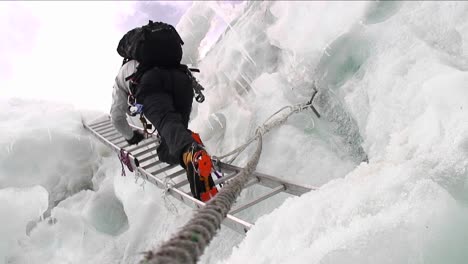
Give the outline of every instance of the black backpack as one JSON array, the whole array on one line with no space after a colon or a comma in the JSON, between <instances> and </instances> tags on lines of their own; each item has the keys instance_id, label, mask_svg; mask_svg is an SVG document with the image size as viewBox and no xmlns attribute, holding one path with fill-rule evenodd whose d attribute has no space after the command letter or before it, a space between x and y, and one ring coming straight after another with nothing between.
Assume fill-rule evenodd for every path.
<instances>
[{"instance_id":1,"label":"black backpack","mask_svg":"<svg viewBox=\"0 0 468 264\"><path fill-rule=\"evenodd\" d=\"M154 22L150 20L148 24L131 30L126 33L118 43L117 52L124 58L123 65L130 60L135 60L139 62L136 72L124 79L130 82L130 92L128 101L131 106L131 115L141 114L143 106L136 103L134 96L136 93L136 88L141 78L146 71L154 67L177 69L185 72L192 82L192 88L194 89L196 101L200 103L206 100L202 92L203 88L191 73L191 71L199 72L199 70L189 68L185 65L180 64L182 57L182 46L184 43L177 31L173 26L162 22Z\"/></svg>"},{"instance_id":2,"label":"black backpack","mask_svg":"<svg viewBox=\"0 0 468 264\"><path fill-rule=\"evenodd\" d=\"M191 73L191 71L199 72L199 70L189 68L185 65L180 64L182 57L182 46L184 43L177 31L173 26L162 22L154 22L150 20L148 24L131 30L126 33L118 43L117 52L124 58L123 65L130 60L136 60L139 64L136 71L131 75L125 78L126 81L130 81L130 93L128 97L129 111L132 116L139 114L145 133L151 134L157 131L147 132L153 127L146 120L143 115L143 105L137 103L134 95L140 79L146 71L154 67L169 68L185 72L191 81L195 94L196 100L200 103L205 100L204 96L202 92L203 88Z\"/></svg>"},{"instance_id":3,"label":"black backpack","mask_svg":"<svg viewBox=\"0 0 468 264\"><path fill-rule=\"evenodd\" d=\"M142 66L149 67L179 67L182 56L182 46L184 43L177 31L173 26L162 22L154 22L150 20L148 24L131 30L126 33L119 42L117 49L117 53L124 58L124 63L129 60L137 60Z\"/></svg>"}]
</instances>

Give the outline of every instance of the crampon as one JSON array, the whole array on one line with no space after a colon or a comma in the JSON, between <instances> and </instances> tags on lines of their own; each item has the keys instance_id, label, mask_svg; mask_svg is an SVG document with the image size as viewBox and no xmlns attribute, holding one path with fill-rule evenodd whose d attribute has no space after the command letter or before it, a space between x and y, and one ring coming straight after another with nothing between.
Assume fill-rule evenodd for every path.
<instances>
[{"instance_id":1,"label":"crampon","mask_svg":"<svg viewBox=\"0 0 468 264\"><path fill-rule=\"evenodd\" d=\"M211 176L211 175L214 170L212 161L210 156L205 149L203 144L198 134L192 132L192 137L195 139L196 143L189 147L188 151L184 155L184 162L186 166L187 174L188 179L190 184L190 188L193 196L197 199L206 202L215 196L218 192L218 190Z\"/></svg>"}]
</instances>

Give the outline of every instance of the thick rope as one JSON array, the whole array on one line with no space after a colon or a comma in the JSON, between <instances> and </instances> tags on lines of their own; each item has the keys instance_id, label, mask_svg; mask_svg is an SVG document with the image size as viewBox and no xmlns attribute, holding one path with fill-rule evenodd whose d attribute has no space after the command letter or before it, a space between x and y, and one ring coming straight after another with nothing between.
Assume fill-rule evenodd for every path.
<instances>
[{"instance_id":1,"label":"thick rope","mask_svg":"<svg viewBox=\"0 0 468 264\"><path fill-rule=\"evenodd\" d=\"M265 134L275 127L281 125L286 122L286 121L292 114L300 112L312 106L312 101L309 102L292 106L286 106L277 111L273 114L264 122L262 126L257 129L262 131L261 135L263 136ZM213 156L213 158L217 160L221 160L231 156L236 155L225 163L231 164L250 144L258 138L258 133L255 136L249 139L246 143L231 151L223 155L219 156ZM276 119L270 123L266 123L271 119L282 112L287 109L291 110L282 116Z\"/></svg>"},{"instance_id":2,"label":"thick rope","mask_svg":"<svg viewBox=\"0 0 468 264\"><path fill-rule=\"evenodd\" d=\"M259 160L262 148L262 136L273 128L284 123L290 115L302 109L298 107L290 107L290 112L286 114L281 118L276 119L269 123L267 123L272 117L288 107L285 107L267 119L263 126L258 128L254 137L235 151L243 151L253 140L258 140L257 147L252 159L248 162L246 166L233 180L226 184L216 196L194 215L190 221L172 238L159 248L157 252L150 251L146 253L145 257L142 263L155 264L169 264L196 263L220 227L222 222L228 213L247 182L251 174L254 172Z\"/></svg>"},{"instance_id":3,"label":"thick rope","mask_svg":"<svg viewBox=\"0 0 468 264\"><path fill-rule=\"evenodd\" d=\"M231 152L217 159L224 158L234 154L238 154L246 149L253 141L257 140L257 147L252 157L247 164L245 168L238 173L232 180L226 183L219 193L202 208L198 210L192 218L180 231L164 244L156 251L147 251L141 263L148 264L195 264L220 228L222 222L225 218L258 164L262 148L262 136L267 133L272 129L285 123L290 116L310 107L312 103L313 97L311 101L305 104L285 107L281 109L268 118L256 131L255 136L242 146ZM270 121L273 117L286 109L291 110L279 118Z\"/></svg>"},{"instance_id":4,"label":"thick rope","mask_svg":"<svg viewBox=\"0 0 468 264\"><path fill-rule=\"evenodd\" d=\"M159 248L157 252L151 251L147 252L144 259L141 263L154 264L183 264L196 263L206 247L208 246L226 216L247 182L250 175L254 172L259 160L262 148L261 132L257 131L258 142L256 150L252 158L247 164L245 168L231 181L224 186L219 193L194 215L190 221L173 237L167 242Z\"/></svg>"}]
</instances>

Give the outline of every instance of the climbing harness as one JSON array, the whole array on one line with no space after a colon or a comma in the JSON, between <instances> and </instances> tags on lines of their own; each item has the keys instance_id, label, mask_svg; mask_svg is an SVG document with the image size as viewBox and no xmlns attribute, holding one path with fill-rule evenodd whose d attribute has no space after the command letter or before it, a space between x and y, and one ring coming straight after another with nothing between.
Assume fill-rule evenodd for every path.
<instances>
[{"instance_id":1,"label":"climbing harness","mask_svg":"<svg viewBox=\"0 0 468 264\"><path fill-rule=\"evenodd\" d=\"M186 74L189 78L192 83L192 87L194 91L194 95L196 100L198 103L202 103L205 101L205 97L202 92L204 89L203 87L197 80L193 75L192 72L196 72L198 73L201 71L198 69L194 68L190 68L185 65L182 65L180 66L184 68Z\"/></svg>"},{"instance_id":2,"label":"climbing harness","mask_svg":"<svg viewBox=\"0 0 468 264\"><path fill-rule=\"evenodd\" d=\"M145 137L152 135L156 132L156 128L153 128L152 124L149 124L143 113L143 105L138 103L132 93L129 93L127 99L128 108L130 116L134 117L138 115L140 115L139 119L142 124L143 130ZM154 130L150 132L151 128L152 129Z\"/></svg>"},{"instance_id":3,"label":"climbing harness","mask_svg":"<svg viewBox=\"0 0 468 264\"><path fill-rule=\"evenodd\" d=\"M134 92L138 84L138 80L142 77L143 73L149 69L148 67L144 67L136 71L136 72L125 78L125 80L129 82L130 87L129 88L127 100L128 108L130 116L135 116L140 115L139 118L142 124L145 137L152 135L156 132L156 128L153 128L152 124L148 123L147 119L144 117L143 110L143 105L138 103L134 95ZM205 97L202 92L204 89L202 85L196 79L191 72L195 72L199 73L201 70L194 68L190 68L185 65L180 65L180 67L190 79L192 87L194 91L195 100L200 103L205 102ZM151 128L153 130L150 132Z\"/></svg>"}]
</instances>

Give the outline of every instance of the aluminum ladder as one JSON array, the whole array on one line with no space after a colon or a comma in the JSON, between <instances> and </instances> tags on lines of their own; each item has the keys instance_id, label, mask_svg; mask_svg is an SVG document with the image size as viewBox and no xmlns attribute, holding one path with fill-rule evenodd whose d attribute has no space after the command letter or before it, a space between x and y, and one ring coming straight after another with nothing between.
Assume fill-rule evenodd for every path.
<instances>
[{"instance_id":1,"label":"aluminum ladder","mask_svg":"<svg viewBox=\"0 0 468 264\"><path fill-rule=\"evenodd\" d=\"M166 189L167 193L189 206L193 208L199 208L204 207L205 203L193 198L190 192L188 181L185 175L185 171L180 165L169 165L158 160L156 153L158 142L154 136L145 139L137 145L129 146L125 139L113 126L110 121L110 117L108 116L88 124L83 122L83 126L93 134L98 140L118 153L123 149L128 153L133 168L137 168L138 172L136 175L162 189ZM235 216L234 215L281 192L299 196L312 190L317 190L317 187L299 185L271 176L260 173L254 172L251 177L245 188L257 184L264 186L269 187L269 191L253 200L236 205L232 208L222 224L241 234L245 234L254 225ZM238 167L220 162L215 162L215 168L222 173L222 177L214 181L216 185L222 184L236 176L243 169ZM131 125L136 129L142 130L141 128ZM166 184L169 179L173 184Z\"/></svg>"}]
</instances>

